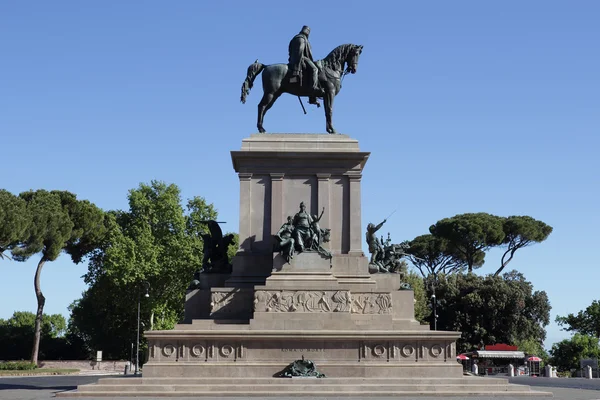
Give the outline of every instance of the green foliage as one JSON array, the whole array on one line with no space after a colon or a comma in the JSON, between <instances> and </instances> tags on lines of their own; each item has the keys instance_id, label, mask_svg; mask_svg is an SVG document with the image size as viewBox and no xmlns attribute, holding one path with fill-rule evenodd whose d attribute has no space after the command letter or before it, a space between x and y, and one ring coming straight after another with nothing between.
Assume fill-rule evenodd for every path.
<instances>
[{"instance_id":1,"label":"green foliage","mask_svg":"<svg viewBox=\"0 0 600 400\"><path fill-rule=\"evenodd\" d=\"M410 247L407 251L407 257L411 262L419 271L424 278L430 275L435 276L440 273L446 274L461 271L467 266L466 261L462 258L460 254L455 253L449 245L448 240L431 234L427 234L416 237L409 243Z\"/></svg>"},{"instance_id":2,"label":"green foliage","mask_svg":"<svg viewBox=\"0 0 600 400\"><path fill-rule=\"evenodd\" d=\"M550 351L551 358L550 361L551 365L556 366L559 371L567 371L580 368L580 360L583 358L600 358L600 348L599 339L596 337L576 333L572 338L563 340L559 343L555 343Z\"/></svg>"},{"instance_id":3,"label":"green foliage","mask_svg":"<svg viewBox=\"0 0 600 400\"><path fill-rule=\"evenodd\" d=\"M24 240L25 233L30 223L29 215L26 211L26 205L23 199L12 194L4 189L0 189L0 259L7 257L5 252Z\"/></svg>"},{"instance_id":4,"label":"green foliage","mask_svg":"<svg viewBox=\"0 0 600 400\"><path fill-rule=\"evenodd\" d=\"M35 322L36 317L34 313L26 311L15 311L10 319L4 320L0 319L0 343L10 343L10 346L0 346L0 359L9 360L22 360L30 357L31 353L31 345L34 340ZM77 343L72 341L70 336L66 335L66 323L65 318L59 314L48 315L43 313L41 325L41 349L39 355L39 359L81 359L82 355Z\"/></svg>"},{"instance_id":5,"label":"green foliage","mask_svg":"<svg viewBox=\"0 0 600 400\"><path fill-rule=\"evenodd\" d=\"M19 361L15 362L0 362L0 370L33 370L37 368L37 364L29 362L23 361Z\"/></svg>"},{"instance_id":6,"label":"green foliage","mask_svg":"<svg viewBox=\"0 0 600 400\"><path fill-rule=\"evenodd\" d=\"M503 229L503 218L485 213L468 213L454 216L454 217L443 219L430 227L430 233L448 241L448 246L452 253L459 254L465 261L468 268L468 272L472 272L474 268L480 267L484 262L485 251L492 247L497 246L501 244L505 236Z\"/></svg>"},{"instance_id":7,"label":"green foliage","mask_svg":"<svg viewBox=\"0 0 600 400\"><path fill-rule=\"evenodd\" d=\"M515 341L513 344L517 346L519 350L530 356L533 355L538 357L543 360L543 364L547 363L549 359L549 355L544 348L542 342L533 338L527 338Z\"/></svg>"},{"instance_id":8,"label":"green foliage","mask_svg":"<svg viewBox=\"0 0 600 400\"><path fill-rule=\"evenodd\" d=\"M179 187L156 180L129 191L129 211L109 211L107 221L108 235L91 257L88 272L84 278L90 286L81 299L71 306L71 332L85 342L89 351L102 349L106 357L129 358L137 327L137 304L141 292L145 293L143 282L150 283L150 298L141 297L141 319L145 329L172 329L183 316L186 289L191 281L195 271L201 268L203 243L200 233L209 233L205 221L218 218L216 210L201 197L193 197L183 207Z\"/></svg>"},{"instance_id":9,"label":"green foliage","mask_svg":"<svg viewBox=\"0 0 600 400\"><path fill-rule=\"evenodd\" d=\"M29 222L19 243L12 246L11 250L13 258L19 261L24 261L36 254L41 255L36 271L34 283L36 297L38 303L31 361L37 363L41 334L41 322L45 300L41 290L40 277L45 262L56 260L63 251L70 255L73 262L80 263L85 255L94 250L106 232L104 228L104 212L87 201L79 201L74 194L64 191L54 191L39 190L24 192L18 196L25 202L25 212L28 216Z\"/></svg>"},{"instance_id":10,"label":"green foliage","mask_svg":"<svg viewBox=\"0 0 600 400\"><path fill-rule=\"evenodd\" d=\"M563 330L577 332L586 335L591 335L597 338L600 338L600 303L598 300L594 300L591 305L584 310L579 312L577 315L569 314L565 317L557 316L555 321L558 325L563 326Z\"/></svg>"},{"instance_id":11,"label":"green foliage","mask_svg":"<svg viewBox=\"0 0 600 400\"><path fill-rule=\"evenodd\" d=\"M543 222L528 216L511 216L503 220L503 229L505 236L501 245L506 247L506 250L502 257L500 268L496 271L495 275L499 275L513 258L516 251L521 248L526 247L534 243L542 243L551 233L553 228Z\"/></svg>"},{"instance_id":12,"label":"green foliage","mask_svg":"<svg viewBox=\"0 0 600 400\"><path fill-rule=\"evenodd\" d=\"M479 276L472 274L439 275L436 284L432 277L427 279L425 286L429 297L435 292L437 299L438 330L461 331L462 335L458 342L460 352L465 352L482 345L497 343L513 344L526 340L541 342L545 339L545 328L549 323L550 304L547 295L544 291L533 291L533 286L519 272L513 271L502 276Z\"/></svg>"},{"instance_id":13,"label":"green foliage","mask_svg":"<svg viewBox=\"0 0 600 400\"><path fill-rule=\"evenodd\" d=\"M406 273L404 280L412 287L414 293L414 297L415 303L414 302L415 319L422 323L426 323L428 318L431 314L431 310L428 305L428 301L423 279L418 274L413 271L410 271Z\"/></svg>"}]
</instances>

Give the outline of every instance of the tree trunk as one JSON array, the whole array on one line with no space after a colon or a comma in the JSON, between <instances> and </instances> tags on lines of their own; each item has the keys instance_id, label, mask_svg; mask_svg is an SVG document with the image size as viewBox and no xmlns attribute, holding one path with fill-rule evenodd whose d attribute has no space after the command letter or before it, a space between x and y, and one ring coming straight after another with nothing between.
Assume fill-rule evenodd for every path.
<instances>
[{"instance_id":1,"label":"tree trunk","mask_svg":"<svg viewBox=\"0 0 600 400\"><path fill-rule=\"evenodd\" d=\"M513 258L515 251L516 253L517 247L513 247L515 248L509 248L503 255L501 261L501 267L495 272L494 276L498 276L503 270L506 266ZM510 256L505 262L505 259L509 252L510 252Z\"/></svg>"},{"instance_id":2,"label":"tree trunk","mask_svg":"<svg viewBox=\"0 0 600 400\"><path fill-rule=\"evenodd\" d=\"M38 304L37 309L35 324L34 340L32 353L31 362L37 365L38 359L39 348L41 336L41 326L44 306L45 304L45 299L40 288L40 279L41 271L46 261L46 257L42 257L38 264L34 280L34 287Z\"/></svg>"}]
</instances>

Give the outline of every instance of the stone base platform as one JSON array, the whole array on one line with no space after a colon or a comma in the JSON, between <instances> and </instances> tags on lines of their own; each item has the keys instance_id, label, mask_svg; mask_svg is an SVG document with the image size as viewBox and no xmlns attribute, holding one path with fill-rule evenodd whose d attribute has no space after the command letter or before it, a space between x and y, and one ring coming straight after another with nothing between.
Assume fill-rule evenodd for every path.
<instances>
[{"instance_id":1,"label":"stone base platform","mask_svg":"<svg viewBox=\"0 0 600 400\"><path fill-rule=\"evenodd\" d=\"M102 378L95 384L80 386L77 391L58 392L55 397L218 397L272 397L291 396L306 397L310 396L363 397L388 396L438 396L442 397L453 396L476 396L513 397L522 396L553 397L552 392L532 391L529 386L509 384L507 379L475 377L445 378L288 378L246 378L242 377L230 378L215 377L195 378L129 378Z\"/></svg>"}]
</instances>

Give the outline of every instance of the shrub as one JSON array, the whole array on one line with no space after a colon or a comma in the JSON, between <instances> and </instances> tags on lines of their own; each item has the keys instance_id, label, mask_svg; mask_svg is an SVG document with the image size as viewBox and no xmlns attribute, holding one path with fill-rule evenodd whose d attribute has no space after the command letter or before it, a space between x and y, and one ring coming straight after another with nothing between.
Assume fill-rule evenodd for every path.
<instances>
[{"instance_id":1,"label":"shrub","mask_svg":"<svg viewBox=\"0 0 600 400\"><path fill-rule=\"evenodd\" d=\"M570 378L572 375L573 374L569 371L557 371L557 377L562 378Z\"/></svg>"},{"instance_id":2,"label":"shrub","mask_svg":"<svg viewBox=\"0 0 600 400\"><path fill-rule=\"evenodd\" d=\"M37 365L28 361L13 361L11 362L0 362L0 370L32 370L37 368Z\"/></svg>"}]
</instances>

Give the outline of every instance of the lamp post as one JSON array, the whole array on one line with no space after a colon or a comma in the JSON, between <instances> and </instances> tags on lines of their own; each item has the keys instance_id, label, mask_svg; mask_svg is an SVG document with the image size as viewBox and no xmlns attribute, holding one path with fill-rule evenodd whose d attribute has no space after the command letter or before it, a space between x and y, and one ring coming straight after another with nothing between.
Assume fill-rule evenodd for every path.
<instances>
[{"instance_id":1,"label":"lamp post","mask_svg":"<svg viewBox=\"0 0 600 400\"><path fill-rule=\"evenodd\" d=\"M433 305L433 309L434 325L434 330L437 330L437 316L438 318L436 307L437 309L437 305L436 296L434 292L431 297Z\"/></svg>"},{"instance_id":2,"label":"lamp post","mask_svg":"<svg viewBox=\"0 0 600 400\"><path fill-rule=\"evenodd\" d=\"M134 374L137 375L139 372L139 355L140 333L140 320L141 298L141 291L138 290L138 298L137 321L137 336L136 355L136 359L135 370ZM149 298L149 292L150 286L149 282L145 281L143 283L145 287L146 291L144 297Z\"/></svg>"}]
</instances>

